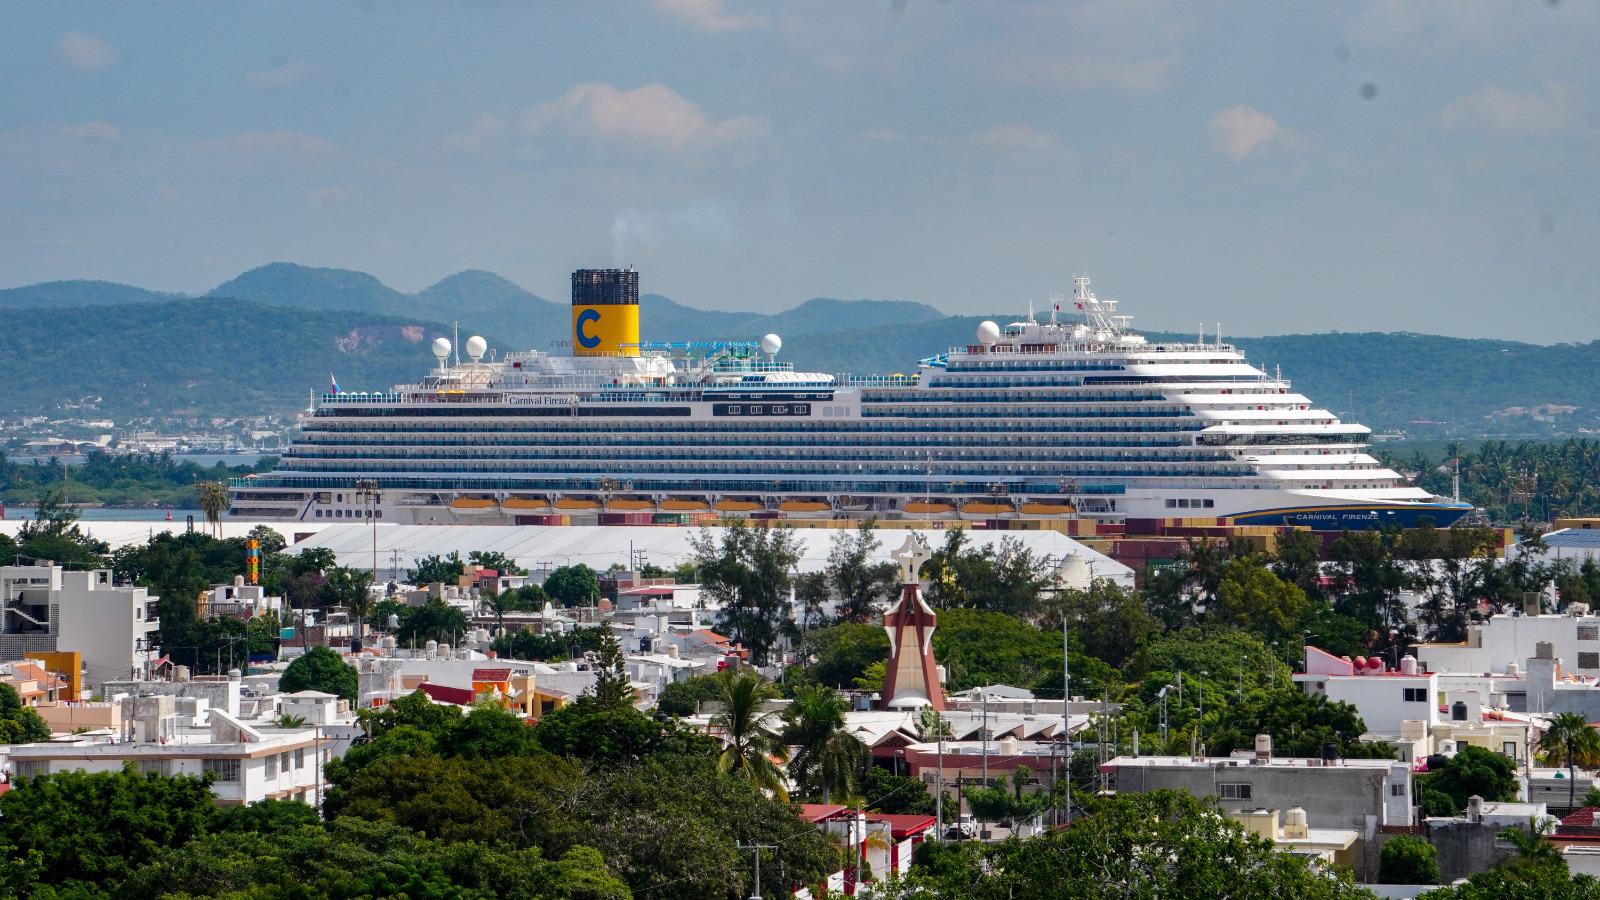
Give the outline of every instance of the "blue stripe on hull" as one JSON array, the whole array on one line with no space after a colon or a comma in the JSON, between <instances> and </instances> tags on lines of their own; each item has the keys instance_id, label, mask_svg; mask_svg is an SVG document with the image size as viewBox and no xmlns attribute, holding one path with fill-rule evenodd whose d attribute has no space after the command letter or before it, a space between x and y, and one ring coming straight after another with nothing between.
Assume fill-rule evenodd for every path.
<instances>
[{"instance_id":1,"label":"blue stripe on hull","mask_svg":"<svg viewBox=\"0 0 1600 900\"><path fill-rule=\"evenodd\" d=\"M1288 525L1308 527L1317 530L1344 531L1368 530L1394 526L1405 528L1417 527L1427 518L1436 527L1448 527L1473 509L1469 504L1386 505L1378 504L1369 506L1338 506L1269 510L1240 514L1228 518L1236 525Z\"/></svg>"}]
</instances>

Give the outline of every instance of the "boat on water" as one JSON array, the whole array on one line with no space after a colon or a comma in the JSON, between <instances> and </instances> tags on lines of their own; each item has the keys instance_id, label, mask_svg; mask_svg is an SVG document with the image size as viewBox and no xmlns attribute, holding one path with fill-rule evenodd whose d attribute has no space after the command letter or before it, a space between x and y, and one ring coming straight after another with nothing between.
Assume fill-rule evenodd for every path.
<instances>
[{"instance_id":1,"label":"boat on water","mask_svg":"<svg viewBox=\"0 0 1600 900\"><path fill-rule=\"evenodd\" d=\"M272 471L232 481L229 516L245 519L309 521L372 519L405 524L681 521L687 517L866 518L915 521L1092 518L1106 523L1181 516L1239 525L1299 525L1332 530L1453 523L1471 508L1415 487L1367 453L1368 428L1339 419L1220 339L1152 343L1079 275L1070 301L1056 300L1045 320L1032 313L1007 325L983 321L969 343L923 359L910 374L847 376L801 371L780 359L782 340L658 342L640 340L637 272L611 269L574 272L570 349L493 354L479 336L459 348L441 336L432 343L435 365L420 381L377 392L328 391L314 398L298 436Z\"/></svg>"}]
</instances>

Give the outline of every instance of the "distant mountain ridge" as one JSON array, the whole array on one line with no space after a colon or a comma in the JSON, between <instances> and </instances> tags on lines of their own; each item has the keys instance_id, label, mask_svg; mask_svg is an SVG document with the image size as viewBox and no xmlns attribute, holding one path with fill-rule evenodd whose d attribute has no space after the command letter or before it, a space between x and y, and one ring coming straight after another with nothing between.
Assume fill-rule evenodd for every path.
<instances>
[{"instance_id":1,"label":"distant mountain ridge","mask_svg":"<svg viewBox=\"0 0 1600 900\"><path fill-rule=\"evenodd\" d=\"M299 409L308 387L322 384L324 368L335 367L346 387L376 388L415 378L430 363L417 335L446 334L459 322L462 336L481 332L499 349L544 349L569 335L570 310L489 271L459 271L412 295L395 290L367 273L275 263L245 272L198 299L106 282L64 281L0 290L0 307L17 333L52 333L57 337L0 399L0 413L43 412L93 393L105 396L104 411L200 411L213 416ZM1264 368L1275 365L1319 406L1372 427L1430 434L1563 434L1600 425L1600 342L1549 346L1404 333L1331 333L1230 339ZM925 304L908 301L812 299L779 313L700 310L653 293L640 297L645 337L652 340L749 339L774 331L785 339L781 358L804 370L830 372L911 372L918 360L968 342L983 316L948 316ZM1193 335L1144 332L1153 339L1193 340ZM212 360L252 360L248 366L212 366ZM89 369L116 375L91 379Z\"/></svg>"}]
</instances>

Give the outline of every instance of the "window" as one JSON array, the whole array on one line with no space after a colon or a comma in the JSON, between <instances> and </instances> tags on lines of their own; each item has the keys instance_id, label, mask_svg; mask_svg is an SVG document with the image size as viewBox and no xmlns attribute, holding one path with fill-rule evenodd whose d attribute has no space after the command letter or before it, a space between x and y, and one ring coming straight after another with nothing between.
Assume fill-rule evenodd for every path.
<instances>
[{"instance_id":1,"label":"window","mask_svg":"<svg viewBox=\"0 0 1600 900\"><path fill-rule=\"evenodd\" d=\"M12 759L13 775L18 778L43 776L49 774L49 762L45 760L22 760Z\"/></svg>"},{"instance_id":2,"label":"window","mask_svg":"<svg viewBox=\"0 0 1600 900\"><path fill-rule=\"evenodd\" d=\"M1577 628L1577 639L1580 641L1595 641L1600 640L1600 625L1579 625Z\"/></svg>"},{"instance_id":3,"label":"window","mask_svg":"<svg viewBox=\"0 0 1600 900\"><path fill-rule=\"evenodd\" d=\"M265 770L264 777L268 779L275 779L278 774L278 759L276 755L265 756Z\"/></svg>"},{"instance_id":4,"label":"window","mask_svg":"<svg viewBox=\"0 0 1600 900\"><path fill-rule=\"evenodd\" d=\"M1424 688L1403 688L1405 702L1427 702L1427 690Z\"/></svg>"},{"instance_id":5,"label":"window","mask_svg":"<svg viewBox=\"0 0 1600 900\"><path fill-rule=\"evenodd\" d=\"M1501 754L1514 760L1517 759L1517 753L1518 747L1516 742L1512 741L1503 741Z\"/></svg>"},{"instance_id":6,"label":"window","mask_svg":"<svg viewBox=\"0 0 1600 900\"><path fill-rule=\"evenodd\" d=\"M294 769L304 769L304 748L299 748L294 751Z\"/></svg>"},{"instance_id":7,"label":"window","mask_svg":"<svg viewBox=\"0 0 1600 900\"><path fill-rule=\"evenodd\" d=\"M1165 501L1166 508L1177 508L1177 500L1172 498L1167 498Z\"/></svg>"},{"instance_id":8,"label":"window","mask_svg":"<svg viewBox=\"0 0 1600 900\"><path fill-rule=\"evenodd\" d=\"M1600 668L1600 652L1579 652L1577 666L1581 669L1593 669Z\"/></svg>"},{"instance_id":9,"label":"window","mask_svg":"<svg viewBox=\"0 0 1600 900\"><path fill-rule=\"evenodd\" d=\"M168 773L167 760L152 759L150 760L139 760L136 765L136 771L142 774L151 774L160 776L164 776Z\"/></svg>"},{"instance_id":10,"label":"window","mask_svg":"<svg viewBox=\"0 0 1600 900\"><path fill-rule=\"evenodd\" d=\"M1219 786L1219 799L1226 800L1251 800L1253 794L1252 785L1245 783L1223 783Z\"/></svg>"},{"instance_id":11,"label":"window","mask_svg":"<svg viewBox=\"0 0 1600 900\"><path fill-rule=\"evenodd\" d=\"M1214 508L1214 499L1205 499L1203 502L1203 508Z\"/></svg>"},{"instance_id":12,"label":"window","mask_svg":"<svg viewBox=\"0 0 1600 900\"><path fill-rule=\"evenodd\" d=\"M217 782L222 783L236 783L240 780L241 768L240 759L218 759L208 758L203 760L203 771L214 775Z\"/></svg>"},{"instance_id":13,"label":"window","mask_svg":"<svg viewBox=\"0 0 1600 900\"><path fill-rule=\"evenodd\" d=\"M1389 792L1389 796L1394 797L1402 797L1407 795L1406 785L1402 783L1395 783L1390 785Z\"/></svg>"}]
</instances>

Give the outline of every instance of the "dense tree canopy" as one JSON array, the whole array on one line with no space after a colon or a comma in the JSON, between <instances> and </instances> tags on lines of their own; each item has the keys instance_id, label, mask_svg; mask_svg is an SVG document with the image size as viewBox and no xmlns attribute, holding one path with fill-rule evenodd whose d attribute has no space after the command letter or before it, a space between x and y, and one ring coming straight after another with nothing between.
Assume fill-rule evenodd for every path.
<instances>
[{"instance_id":1,"label":"dense tree canopy","mask_svg":"<svg viewBox=\"0 0 1600 900\"><path fill-rule=\"evenodd\" d=\"M280 689L287 694L305 690L318 691L335 695L352 702L356 700L359 679L356 670L342 659L338 652L328 647L314 647L290 663L281 676Z\"/></svg>"}]
</instances>

